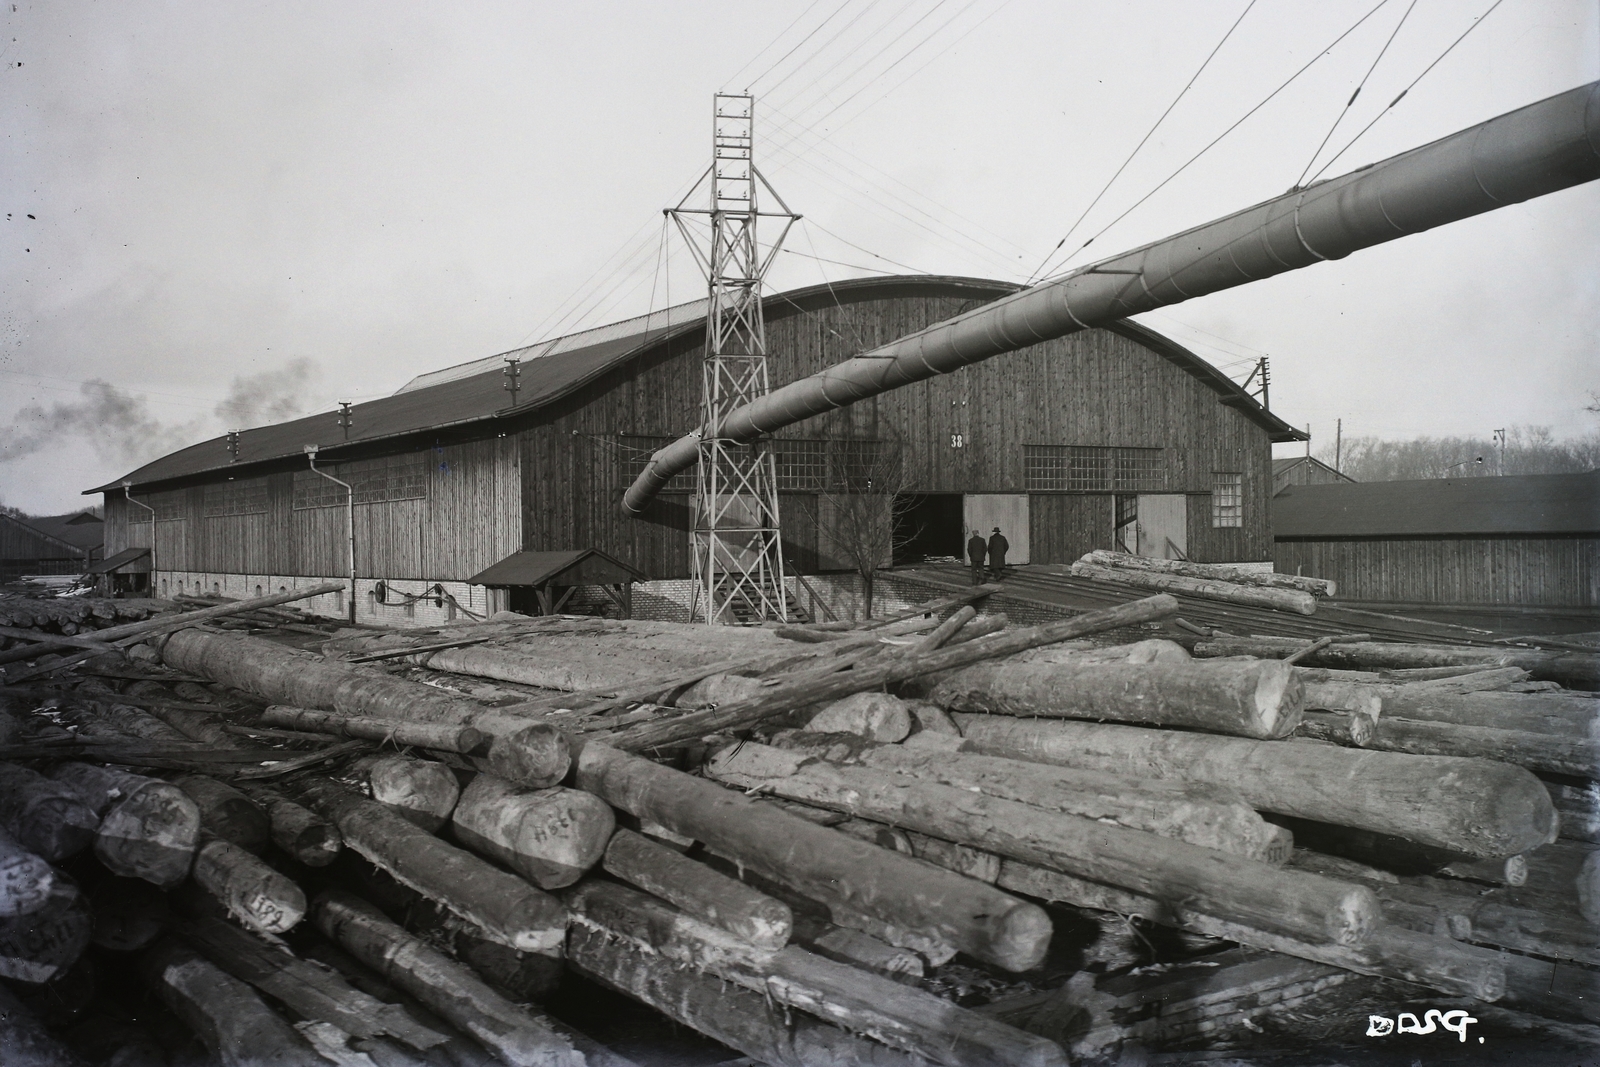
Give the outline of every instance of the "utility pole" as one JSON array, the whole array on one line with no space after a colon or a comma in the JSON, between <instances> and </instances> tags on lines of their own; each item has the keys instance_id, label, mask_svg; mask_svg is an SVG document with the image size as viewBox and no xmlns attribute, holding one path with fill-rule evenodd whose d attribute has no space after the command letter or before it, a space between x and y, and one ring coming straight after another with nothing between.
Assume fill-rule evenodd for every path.
<instances>
[{"instance_id":1,"label":"utility pole","mask_svg":"<svg viewBox=\"0 0 1600 1067\"><path fill-rule=\"evenodd\" d=\"M790 227L797 219L754 165L754 97L747 94L715 94L713 113L713 161L705 176L676 208L667 209L706 276L709 294L695 509L692 518L692 560L695 589L690 618L712 624L787 618L774 458L761 440L745 445L720 437L720 426L727 415L769 392L761 285ZM757 242L757 223L762 217L782 220L777 237L765 250ZM693 209L685 205L709 183L709 207ZM762 212L757 198L759 191L771 196L780 211Z\"/></svg>"},{"instance_id":2,"label":"utility pole","mask_svg":"<svg viewBox=\"0 0 1600 1067\"><path fill-rule=\"evenodd\" d=\"M1341 462L1342 438L1342 417L1336 421L1336 440L1335 461L1334 468L1336 472L1342 473Z\"/></svg>"},{"instance_id":3,"label":"utility pole","mask_svg":"<svg viewBox=\"0 0 1600 1067\"><path fill-rule=\"evenodd\" d=\"M1493 431L1495 441L1499 449L1499 455L1498 476L1505 476L1506 428L1501 428Z\"/></svg>"}]
</instances>

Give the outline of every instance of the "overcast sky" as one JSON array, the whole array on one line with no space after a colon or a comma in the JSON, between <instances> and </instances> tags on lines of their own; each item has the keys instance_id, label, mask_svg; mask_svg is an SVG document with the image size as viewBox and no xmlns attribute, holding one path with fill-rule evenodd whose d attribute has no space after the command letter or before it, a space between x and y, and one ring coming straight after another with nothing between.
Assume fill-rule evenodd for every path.
<instances>
[{"instance_id":1,"label":"overcast sky","mask_svg":"<svg viewBox=\"0 0 1600 1067\"><path fill-rule=\"evenodd\" d=\"M0 113L0 304L0 501L41 513L79 506L78 493L162 451L227 430L392 392L415 374L697 296L703 282L661 214L708 165L711 93L750 88L758 95L758 163L803 223L770 279L775 289L905 268L1024 281L1035 271L1233 27L1231 35L1062 250L1093 237L1314 58L1289 86L1071 262L1087 262L1278 194L1321 166L1380 113L1385 115L1323 173L1333 176L1600 77L1600 6L1593 0L1504 0L1388 112L1385 107L1487 11L1494 0L1101 0L829 0L753 3L294 3L19 2L5 5ZM1262 352L1272 356L1272 409L1322 440L1342 417L1345 435L1473 434L1528 423L1575 435L1600 424L1583 410L1586 390L1600 390L1600 182L1144 317L1232 373Z\"/></svg>"}]
</instances>

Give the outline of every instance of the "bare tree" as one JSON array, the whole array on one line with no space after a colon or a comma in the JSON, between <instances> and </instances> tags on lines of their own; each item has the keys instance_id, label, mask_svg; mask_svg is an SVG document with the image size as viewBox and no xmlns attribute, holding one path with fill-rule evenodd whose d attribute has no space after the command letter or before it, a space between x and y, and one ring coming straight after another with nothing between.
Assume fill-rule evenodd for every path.
<instances>
[{"instance_id":1,"label":"bare tree","mask_svg":"<svg viewBox=\"0 0 1600 1067\"><path fill-rule=\"evenodd\" d=\"M808 518L816 523L819 550L848 564L861 579L865 616L872 617L876 572L891 563L896 549L907 539L896 534L909 485L898 441L834 441L829 464L828 492L820 495L817 505L807 506Z\"/></svg>"}]
</instances>

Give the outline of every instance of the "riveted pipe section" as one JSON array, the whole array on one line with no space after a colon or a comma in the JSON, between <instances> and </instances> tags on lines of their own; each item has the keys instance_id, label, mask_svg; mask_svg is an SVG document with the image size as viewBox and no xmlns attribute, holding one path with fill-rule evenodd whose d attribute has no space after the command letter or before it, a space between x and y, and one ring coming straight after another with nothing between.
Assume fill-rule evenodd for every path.
<instances>
[{"instance_id":1,"label":"riveted pipe section","mask_svg":"<svg viewBox=\"0 0 1600 1067\"><path fill-rule=\"evenodd\" d=\"M1309 186L1019 292L870 351L778 389L729 414L713 432L725 439L744 443L810 417L1008 352L1158 308L1350 254L1354 251L1600 178L1600 81L1549 98L1349 174ZM658 451L622 498L625 512L639 515L671 477L697 464L703 427Z\"/></svg>"}]
</instances>

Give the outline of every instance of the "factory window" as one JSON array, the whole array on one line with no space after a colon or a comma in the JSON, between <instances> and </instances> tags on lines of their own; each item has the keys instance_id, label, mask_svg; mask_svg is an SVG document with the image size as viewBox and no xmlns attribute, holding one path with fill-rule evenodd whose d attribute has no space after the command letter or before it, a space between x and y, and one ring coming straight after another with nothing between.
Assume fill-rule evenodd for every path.
<instances>
[{"instance_id":1,"label":"factory window","mask_svg":"<svg viewBox=\"0 0 1600 1067\"><path fill-rule=\"evenodd\" d=\"M181 521L184 517L184 494L180 492L158 497L153 497L146 501L154 511L154 519L158 521ZM150 519L150 513L135 507L130 510L131 522L144 521Z\"/></svg>"},{"instance_id":2,"label":"factory window","mask_svg":"<svg viewBox=\"0 0 1600 1067\"><path fill-rule=\"evenodd\" d=\"M428 458L418 455L407 455L318 467L352 486L355 503L362 504L427 498ZM344 506L349 496L344 487L309 470L295 472L293 507L297 510Z\"/></svg>"},{"instance_id":3,"label":"factory window","mask_svg":"<svg viewBox=\"0 0 1600 1067\"><path fill-rule=\"evenodd\" d=\"M1212 473L1212 523L1214 528L1233 528L1242 527L1243 496L1242 485L1242 473Z\"/></svg>"},{"instance_id":4,"label":"factory window","mask_svg":"<svg viewBox=\"0 0 1600 1067\"><path fill-rule=\"evenodd\" d=\"M872 488L874 480L892 480L890 466L899 458L880 441L866 440L775 439L765 445L774 455L777 485L780 491L809 492L861 491Z\"/></svg>"},{"instance_id":5,"label":"factory window","mask_svg":"<svg viewBox=\"0 0 1600 1067\"><path fill-rule=\"evenodd\" d=\"M1162 448L1136 447L1029 445L1024 447L1024 489L1029 492L1118 492L1161 491L1168 485L1165 452Z\"/></svg>"},{"instance_id":6,"label":"factory window","mask_svg":"<svg viewBox=\"0 0 1600 1067\"><path fill-rule=\"evenodd\" d=\"M229 482L205 486L204 495L204 516L211 517L261 514L267 511L267 487L264 481L247 482Z\"/></svg>"},{"instance_id":7,"label":"factory window","mask_svg":"<svg viewBox=\"0 0 1600 1067\"><path fill-rule=\"evenodd\" d=\"M888 477L886 465L894 457L879 440L773 439L761 443L773 456L777 489L784 492L838 492L868 489L874 480ZM619 434L620 484L627 487L643 471L653 453L676 439L669 436ZM662 491L670 493L691 493L695 491L696 471L692 468L673 477Z\"/></svg>"},{"instance_id":8,"label":"factory window","mask_svg":"<svg viewBox=\"0 0 1600 1067\"><path fill-rule=\"evenodd\" d=\"M624 488L632 483L645 468L653 453L672 443L677 438L665 435L619 434L617 454L619 460L620 484ZM695 468L674 476L660 491L666 493L693 493L695 489Z\"/></svg>"}]
</instances>

